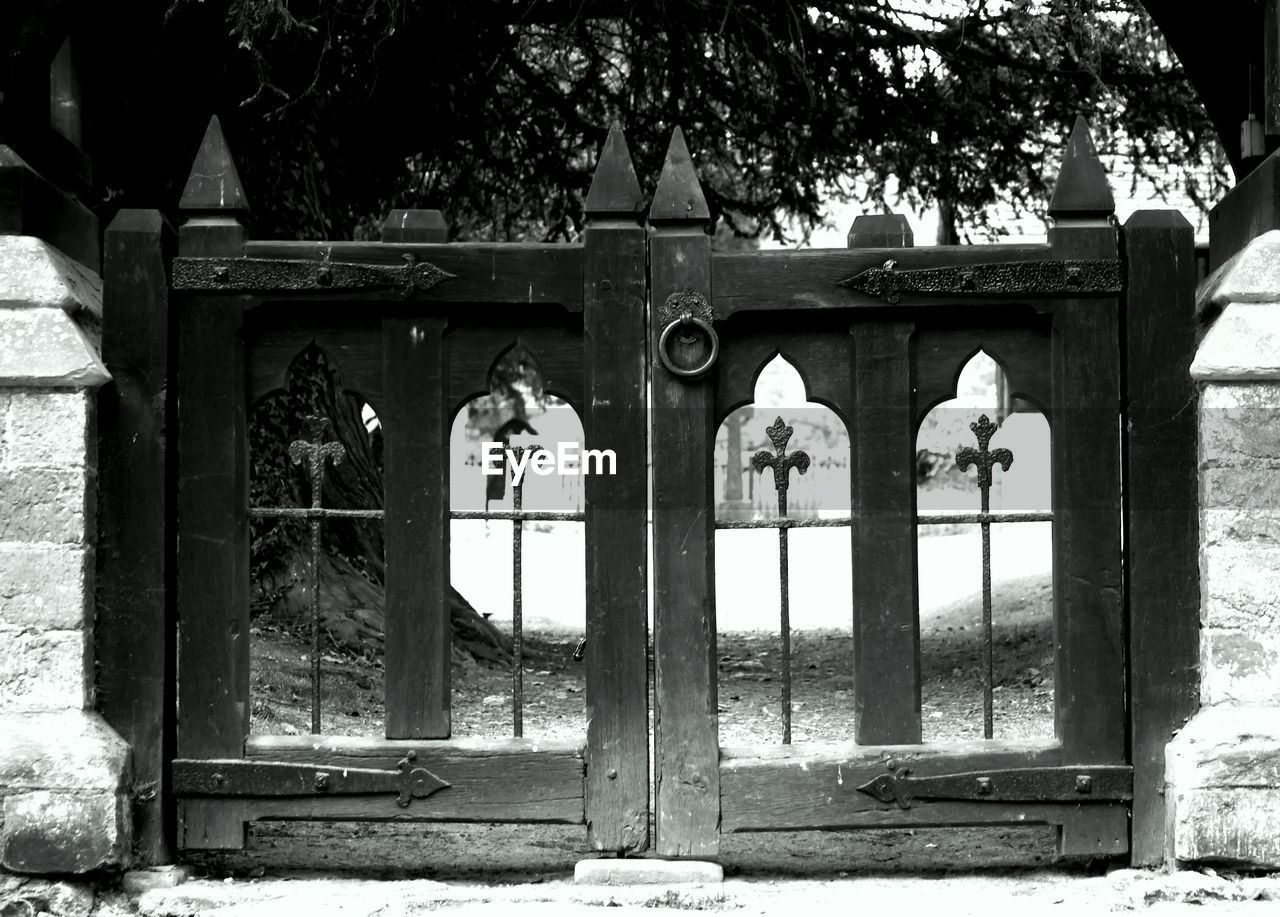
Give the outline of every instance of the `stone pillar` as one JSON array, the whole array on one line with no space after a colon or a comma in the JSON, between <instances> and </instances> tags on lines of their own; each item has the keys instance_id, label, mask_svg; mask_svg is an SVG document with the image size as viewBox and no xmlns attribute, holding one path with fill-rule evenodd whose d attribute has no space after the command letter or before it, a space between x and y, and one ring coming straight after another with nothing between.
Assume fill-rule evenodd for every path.
<instances>
[{"instance_id":1,"label":"stone pillar","mask_svg":"<svg viewBox=\"0 0 1280 917\"><path fill-rule=\"evenodd\" d=\"M97 354L101 317L101 278L89 267L47 241L48 204L58 193L4 147L0 147L0 183L23 188L23 194L6 200L0 240L0 646L0 794L3 798L0 865L17 872L74 874L123 863L129 851L128 774L129 748L93 711L93 586L96 485L94 391L110 378ZM97 226L90 213L64 197L60 217Z\"/></svg>"},{"instance_id":2,"label":"stone pillar","mask_svg":"<svg viewBox=\"0 0 1280 917\"><path fill-rule=\"evenodd\" d=\"M1200 576L1201 580L1200 710L1166 749L1166 798L1169 858L1178 862L1217 861L1271 868L1280 867L1280 645L1280 231L1272 231L1256 238L1202 284L1197 304L1203 318L1216 318L1200 343L1191 371L1199 387Z\"/></svg>"}]
</instances>

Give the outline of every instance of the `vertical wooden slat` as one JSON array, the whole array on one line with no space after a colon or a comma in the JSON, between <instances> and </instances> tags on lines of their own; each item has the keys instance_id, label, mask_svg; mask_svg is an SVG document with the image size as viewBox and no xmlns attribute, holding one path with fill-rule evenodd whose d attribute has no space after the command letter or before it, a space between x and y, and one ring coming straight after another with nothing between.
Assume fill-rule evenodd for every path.
<instances>
[{"instance_id":1,"label":"vertical wooden slat","mask_svg":"<svg viewBox=\"0 0 1280 917\"><path fill-rule=\"evenodd\" d=\"M649 819L647 615L648 601L646 349L645 345L646 231L640 223L643 198L621 129L615 126L607 137L585 205L589 220L584 239L584 289L585 449L613 450L617 457L616 475L591 474L585 477L587 631L586 657L588 721L585 802L589 845L593 850L634 853L648 848Z\"/></svg>"},{"instance_id":2,"label":"vertical wooden slat","mask_svg":"<svg viewBox=\"0 0 1280 917\"><path fill-rule=\"evenodd\" d=\"M884 322L853 325L853 430L851 440L852 557L854 624L855 736L858 744L909 744L921 742L921 706L917 574L914 417L911 394L911 340L915 325L905 322Z\"/></svg>"},{"instance_id":3,"label":"vertical wooden slat","mask_svg":"<svg viewBox=\"0 0 1280 917\"><path fill-rule=\"evenodd\" d=\"M855 705L855 738L859 744L909 744L921 742L921 705L917 573L915 455L911 341L915 325L905 322L859 322L851 327L853 351L851 457L852 548ZM910 247L914 236L902 214L857 216L849 234L849 247L881 246Z\"/></svg>"},{"instance_id":4,"label":"vertical wooden slat","mask_svg":"<svg viewBox=\"0 0 1280 917\"><path fill-rule=\"evenodd\" d=\"M690 381L673 375L659 361L656 344L662 329L657 312L672 294L695 293L711 300L710 238L704 230L710 215L681 131L675 130L651 208L650 268L653 434L655 716L656 850L660 856L715 857L719 848L719 779L715 652L714 535L712 460L714 425L712 382L706 377Z\"/></svg>"},{"instance_id":5,"label":"vertical wooden slat","mask_svg":"<svg viewBox=\"0 0 1280 917\"><path fill-rule=\"evenodd\" d=\"M134 802L134 854L141 866L166 862L172 853L173 829L165 770L173 751L173 552L170 523L173 511L171 457L168 445L169 337L168 292L164 257L165 239L171 235L158 211L121 210L105 233L103 281L103 360L113 378L98 394L98 537L95 574L97 618L95 635L99 710L131 747L134 784L149 789Z\"/></svg>"},{"instance_id":6,"label":"vertical wooden slat","mask_svg":"<svg viewBox=\"0 0 1280 917\"><path fill-rule=\"evenodd\" d=\"M240 334L244 307L237 297L196 297L177 304L178 450L178 693L177 754L184 758L240 758L249 723L249 567L247 528L247 447L244 352ZM216 117L210 124L180 203L184 223L179 232L180 257L227 257L242 254L245 232L240 219L248 207ZM227 808L179 805L179 844L189 848L239 848L244 844L244 822Z\"/></svg>"},{"instance_id":7,"label":"vertical wooden slat","mask_svg":"<svg viewBox=\"0 0 1280 917\"><path fill-rule=\"evenodd\" d=\"M384 502L386 693L386 738L448 738L451 731L451 625L448 598L449 586L448 419L444 393L447 378L444 317L394 317L384 318L384 402L378 406L384 437ZM394 211L383 225L383 242L445 242L448 234L439 211Z\"/></svg>"},{"instance_id":8,"label":"vertical wooden slat","mask_svg":"<svg viewBox=\"0 0 1280 917\"><path fill-rule=\"evenodd\" d=\"M1199 617L1196 392L1189 368L1196 349L1195 294L1196 274L1193 227L1175 211L1138 211L1125 224L1122 237L1128 273L1125 303L1126 556L1126 598L1129 611L1130 739L1134 779L1131 861L1137 866L1163 863L1165 838L1164 749L1170 738L1198 708Z\"/></svg>"},{"instance_id":9,"label":"vertical wooden slat","mask_svg":"<svg viewBox=\"0 0 1280 917\"><path fill-rule=\"evenodd\" d=\"M1052 474L1054 499L1053 558L1056 657L1057 729L1065 760L1074 763L1120 763L1126 760L1125 655L1121 551L1119 302L1112 298L1064 300L1053 306ZM1084 119L1077 119L1049 209L1056 222L1048 237L1056 259L1114 258L1118 255L1117 231L1112 223L1113 200ZM1127 811L1118 807L1090 819L1064 825L1060 842L1063 853L1113 853L1128 846Z\"/></svg>"}]
</instances>

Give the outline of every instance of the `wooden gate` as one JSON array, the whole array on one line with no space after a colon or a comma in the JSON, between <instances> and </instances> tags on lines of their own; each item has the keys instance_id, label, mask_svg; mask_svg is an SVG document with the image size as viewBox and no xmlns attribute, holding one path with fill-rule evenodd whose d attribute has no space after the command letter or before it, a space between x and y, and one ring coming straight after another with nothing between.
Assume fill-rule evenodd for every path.
<instances>
[{"instance_id":1,"label":"wooden gate","mask_svg":"<svg viewBox=\"0 0 1280 917\"><path fill-rule=\"evenodd\" d=\"M636 354L645 333L645 234L640 190L620 131L610 137L586 203L590 221L582 245L444 244L442 228L419 212L393 213L378 244L247 241L240 219L247 207L217 120L211 124L180 205L184 218L174 270L178 397L178 723L172 786L179 800L178 844L188 849L241 847L246 823L258 819L338 819L585 823L595 850L633 852L648 845L646 477L644 463L621 463L616 475L588 477L585 514L512 511L487 516L520 524L530 519L583 519L586 530L588 730L580 740L564 742L522 739L519 617L515 642L513 738L503 740L451 740L448 450L451 419L467 399L489 391L489 369L517 339L539 354L549 385L584 417L587 440L628 456L646 454L644 363ZM310 525L313 577L323 526L341 518L381 519L385 546L385 739L321 736L318 584L312 581L312 736L249 735L249 517L304 519ZM291 359L312 344L340 368L344 385L375 408L384 434L384 505L345 511L322 506L320 479L342 451L319 426L289 449L295 462L306 462L312 487L311 507L248 507L246 406L282 383Z\"/></svg>"},{"instance_id":2,"label":"wooden gate","mask_svg":"<svg viewBox=\"0 0 1280 917\"><path fill-rule=\"evenodd\" d=\"M1113 855L1129 850L1134 777L1127 730L1125 585L1122 564L1122 299L1128 274L1107 181L1082 118L1072 134L1049 211L1054 223L1044 244L904 248L901 234L847 250L713 252L702 227L709 215L682 135L676 131L651 208L650 275L654 488L656 849L663 856L716 857L722 832L940 825L1043 824L1060 826L1060 849L1069 854ZM976 466L982 511L933 519L917 516L916 431L931 406L954 396L960 369L980 348L1004 366L1011 389L1043 410L1052 429L1052 508L1043 512L991 512L987 497L993 473L1009 466L1008 450L987 447L996 425L973 412L974 440L957 453L958 467ZM922 745L917 525L950 520L980 524L984 557L984 741ZM834 409L850 430L850 507L846 520L787 518L787 485L821 456L772 415L752 420L773 444L752 460L763 486L777 487L779 510L776 519L718 520L711 493L715 431L735 408L750 403L756 374L781 352L806 381L810 399ZM716 528L776 528L781 584L781 745L735 748L719 746L714 552ZM992 741L990 528L993 524L1052 520L1053 595L1056 665L1055 738L1044 741ZM815 525L847 526L852 533L853 735L839 746L790 744L789 531ZM1155 261L1139 267L1146 290L1130 290L1132 308L1150 310L1151 279L1161 270L1178 275L1178 250L1154 251L1149 240L1177 223L1137 224L1127 242ZM1150 323L1129 345L1142 374L1186 374L1186 335L1176 330L1185 352L1153 351ZM1143 765L1141 830L1150 835L1161 808L1150 799L1159 763ZM1150 754L1149 724L1137 723L1133 740ZM1141 712L1158 722L1164 711L1147 704ZM1170 322L1186 326L1171 298Z\"/></svg>"},{"instance_id":3,"label":"wooden gate","mask_svg":"<svg viewBox=\"0 0 1280 917\"><path fill-rule=\"evenodd\" d=\"M580 245L449 243L423 212L396 212L377 243L260 242L246 239L244 194L215 119L191 173L172 280L177 390L177 751L171 772L182 848L238 848L254 819L402 820L584 823L591 850L633 854L649 848L647 519L653 519L656 853L715 858L722 832L916 825L1048 824L1060 826L1063 852L1115 855L1135 846L1146 863L1160 847L1162 749L1190 681L1167 671L1183 655L1150 638L1189 603L1188 580L1164 584L1158 552L1195 544L1184 530L1188 426L1180 412L1190 351L1190 229L1180 217L1136 217L1118 233L1111 195L1083 120L1076 124L1049 211L1055 222L1044 244L910 248L886 236L847 250L712 253L706 204L682 135L676 131L648 215L620 130L609 133L586 204L589 221ZM584 513L494 512L492 519L580 518L585 522L587 731L578 741L552 742L521 738L521 659L513 667L513 738L487 741L451 739L448 462L443 459L454 412L487 387L493 362L516 339L538 351L550 386L583 416L587 447L615 450L617 474L587 476ZM1052 424L1052 507L1040 513L991 512L985 494L1008 457L988 446L993 426L980 417L960 465L977 467L984 546L986 740L946 746L922 743L916 526L915 469L915 432L930 407L953 394L959 369L980 348L1004 364L1014 394L1039 406ZM381 520L385 538L386 737L370 739L324 736L315 699L311 736L249 735L249 530L251 517L298 519L311 527L313 571L321 527L343 517ZM319 481L340 452L320 426L290 447L312 481L311 506L249 507L246 406L279 386L292 356L313 344L341 369L344 385L375 408L384 428L383 504L349 511L325 508ZM779 519L717 521L711 457L719 422L750 399L757 371L778 352L800 369L813 399L835 409L851 432L849 518L836 521L786 516L786 487L814 449L778 422L767 429L773 448L753 460L779 494ZM720 748L716 692L715 529L729 525L777 529L781 584L783 742L748 748ZM998 523L1052 519L1056 737L1034 742L993 741L991 728L989 528ZM817 524L848 527L852 543L854 734L835 746L792 744L789 727L788 532ZM1173 481L1181 488L1171 514L1152 511ZM318 610L313 603L312 666L320 657Z\"/></svg>"}]
</instances>

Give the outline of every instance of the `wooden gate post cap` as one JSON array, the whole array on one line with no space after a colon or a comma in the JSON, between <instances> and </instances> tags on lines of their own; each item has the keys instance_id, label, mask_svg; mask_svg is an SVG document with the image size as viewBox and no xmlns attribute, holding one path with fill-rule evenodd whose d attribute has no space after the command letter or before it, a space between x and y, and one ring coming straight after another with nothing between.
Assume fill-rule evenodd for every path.
<instances>
[{"instance_id":1,"label":"wooden gate post cap","mask_svg":"<svg viewBox=\"0 0 1280 917\"><path fill-rule=\"evenodd\" d=\"M390 212L382 224L381 235L382 242L437 242L442 243L448 241L448 226L442 211L435 209L395 209Z\"/></svg>"}]
</instances>

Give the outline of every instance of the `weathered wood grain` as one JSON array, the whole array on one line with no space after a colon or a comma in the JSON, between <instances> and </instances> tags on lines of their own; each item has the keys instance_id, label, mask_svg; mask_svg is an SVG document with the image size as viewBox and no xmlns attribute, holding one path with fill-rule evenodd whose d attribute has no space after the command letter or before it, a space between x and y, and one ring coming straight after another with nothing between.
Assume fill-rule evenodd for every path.
<instances>
[{"instance_id":1,"label":"weathered wood grain","mask_svg":"<svg viewBox=\"0 0 1280 917\"><path fill-rule=\"evenodd\" d=\"M384 455L386 734L388 738L448 738L451 730L451 629L449 603L449 519L447 443L451 432L444 391L448 376L444 318L394 318L383 319L384 393L381 409Z\"/></svg>"},{"instance_id":2,"label":"weathered wood grain","mask_svg":"<svg viewBox=\"0 0 1280 917\"><path fill-rule=\"evenodd\" d=\"M143 866L167 862L174 838L165 767L173 754L174 636L176 632L171 591L174 563L171 522L174 508L173 450L168 441L168 419L171 415L168 293L163 250L171 234L158 211L122 210L105 232L103 288L103 360L113 380L98 393L98 533L95 576L97 619L94 630L98 707L104 718L131 746L134 785L147 788L134 801L134 855Z\"/></svg>"},{"instance_id":3,"label":"weathered wood grain","mask_svg":"<svg viewBox=\"0 0 1280 917\"><path fill-rule=\"evenodd\" d=\"M796 369L804 383L808 400L831 407L846 425L851 414L850 361L848 322L814 321L820 317L812 314L799 330L778 330L776 321L737 322L721 330L722 348L718 366L715 395L715 418L717 426L733 411L752 402L755 385L761 371L776 355L780 355Z\"/></svg>"},{"instance_id":4,"label":"weathered wood grain","mask_svg":"<svg viewBox=\"0 0 1280 917\"><path fill-rule=\"evenodd\" d=\"M921 741L921 703L917 571L915 452L911 344L914 326L911 322L858 323L852 326L853 376L851 396L854 404L850 470L852 526L854 719L856 740L863 744L909 744Z\"/></svg>"},{"instance_id":5,"label":"weathered wood grain","mask_svg":"<svg viewBox=\"0 0 1280 917\"><path fill-rule=\"evenodd\" d=\"M646 230L636 221L644 202L620 128L613 128L606 141L586 205L590 220L584 240L584 299L585 389L589 394L584 422L585 448L614 450L618 463L615 475L590 475L585 478L586 650L588 736L585 796L589 845L595 850L631 854L649 848L648 693L648 566L647 369L644 358L646 326Z\"/></svg>"},{"instance_id":6,"label":"weathered wood grain","mask_svg":"<svg viewBox=\"0 0 1280 917\"><path fill-rule=\"evenodd\" d=\"M1014 743L974 742L945 746L929 745L894 746L858 745L722 749L721 772L722 831L801 830L959 823L968 824L1018 822L1016 814L1031 807L1024 805L915 801L908 811L880 801L856 789L894 767L909 768L913 777L980 770L1061 765L1065 761L1056 742Z\"/></svg>"},{"instance_id":7,"label":"weathered wood grain","mask_svg":"<svg viewBox=\"0 0 1280 917\"><path fill-rule=\"evenodd\" d=\"M1124 762L1126 755L1125 643L1121 543L1119 301L1114 299L1063 299L1053 303L1053 338L1052 471L1054 500L1053 557L1056 668L1057 734L1068 757L1082 763ZM1054 199L1077 204L1084 210L1050 209L1056 221L1048 236L1056 258L1115 258L1119 241L1114 226L1093 209L1102 196L1096 190L1064 191L1061 181ZM1092 153L1092 143L1080 139L1078 123L1069 148L1068 161ZM1096 170L1079 168L1063 170L1063 179L1079 174L1088 184L1096 180Z\"/></svg>"},{"instance_id":8,"label":"weathered wood grain","mask_svg":"<svg viewBox=\"0 0 1280 917\"><path fill-rule=\"evenodd\" d=\"M333 368L339 371L343 388L358 393L378 410L382 401L384 380L383 375L382 330L376 316L355 317L340 308L312 317L299 314L296 305L272 310L257 310L246 313L244 335L246 339L247 379L246 395L251 406L269 393L286 387L289 364L312 342L326 353Z\"/></svg>"},{"instance_id":9,"label":"weathered wood grain","mask_svg":"<svg viewBox=\"0 0 1280 917\"><path fill-rule=\"evenodd\" d=\"M1129 280L1125 304L1126 526L1125 530L1129 653L1130 740L1135 783L1132 829L1132 863L1154 866L1164 861L1164 749L1170 737L1198 708L1199 616L1196 388L1189 371L1196 348L1194 239L1191 225L1176 211L1138 211L1125 224L1122 235Z\"/></svg>"},{"instance_id":10,"label":"weathered wood grain","mask_svg":"<svg viewBox=\"0 0 1280 917\"><path fill-rule=\"evenodd\" d=\"M662 856L715 857L719 848L720 805L715 651L714 522L712 457L715 431L713 383L707 378L689 381L671 374L658 359L656 344L662 329L657 321L652 324L653 470L655 709L654 742L657 853ZM651 301L656 308L674 294L697 293L711 301L711 251L705 228L705 204L682 134L676 129L656 197L671 202L689 201L687 208L671 203L668 214L651 214L650 261Z\"/></svg>"},{"instance_id":11,"label":"weathered wood grain","mask_svg":"<svg viewBox=\"0 0 1280 917\"><path fill-rule=\"evenodd\" d=\"M180 228L180 258L240 256L247 236L243 223L249 212L249 204L218 118L212 116L193 163L179 203L179 209L184 221Z\"/></svg>"},{"instance_id":12,"label":"weathered wood grain","mask_svg":"<svg viewBox=\"0 0 1280 917\"><path fill-rule=\"evenodd\" d=\"M249 582L246 510L247 479L243 349L237 336L242 314L229 302L198 298L182 302L178 334L178 522L177 541L178 696L177 751L183 757L235 757L241 754L249 718ZM207 824L200 819L209 811L198 807L185 813L181 837L215 837L219 846L232 846L237 833L243 839L243 825Z\"/></svg>"},{"instance_id":13,"label":"weathered wood grain","mask_svg":"<svg viewBox=\"0 0 1280 917\"><path fill-rule=\"evenodd\" d=\"M1023 326L985 327L924 325L917 330L915 346L916 424L922 422L932 408L944 401L954 398L960 373L971 357L980 349L1000 364L1009 382L1011 396L1029 399L1048 415L1052 401L1051 342L1050 326L1042 316L1024 314L1010 320L1020 322Z\"/></svg>"},{"instance_id":14,"label":"weathered wood grain","mask_svg":"<svg viewBox=\"0 0 1280 917\"><path fill-rule=\"evenodd\" d=\"M449 359L449 382L448 401L451 413L455 413L473 398L489 394L491 373L496 363L514 345L521 345L535 358L546 392L562 398L573 406L580 416L584 416L583 375L583 336L579 328L561 321L549 322L545 314L518 325L506 321L452 326L446 339Z\"/></svg>"},{"instance_id":15,"label":"weathered wood grain","mask_svg":"<svg viewBox=\"0 0 1280 917\"><path fill-rule=\"evenodd\" d=\"M389 796L277 800L254 798L244 800L249 818L315 818L319 819L496 822L553 822L582 825L585 763L582 741L517 739L493 740L453 740L446 742L384 741L347 737L252 737L246 745L246 755L250 760L294 761L328 766L391 769L412 750L416 756L414 762L449 782L452 786L402 808Z\"/></svg>"}]
</instances>

